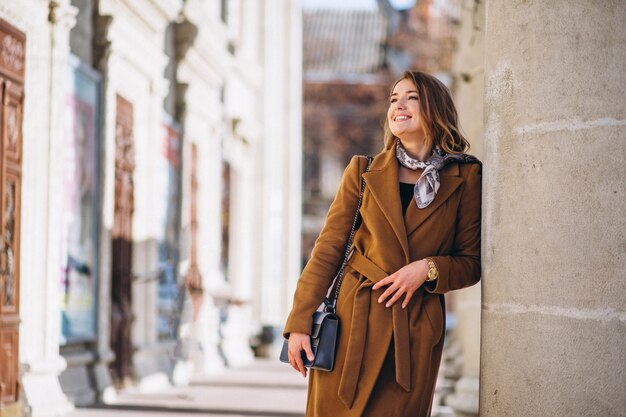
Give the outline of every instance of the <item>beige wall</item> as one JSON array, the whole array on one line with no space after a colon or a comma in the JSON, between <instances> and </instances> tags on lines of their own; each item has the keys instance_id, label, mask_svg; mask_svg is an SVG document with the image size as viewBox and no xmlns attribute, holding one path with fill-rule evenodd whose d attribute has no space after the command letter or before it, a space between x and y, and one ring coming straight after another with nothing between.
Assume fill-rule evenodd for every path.
<instances>
[{"instance_id":1,"label":"beige wall","mask_svg":"<svg viewBox=\"0 0 626 417\"><path fill-rule=\"evenodd\" d=\"M621 1L528 0L524 1L489 1L486 6L485 65L485 142L483 238L483 292L481 366L481 416L626 416L626 281L626 216L626 74L623 67L626 60L626 5Z\"/></svg>"}]
</instances>

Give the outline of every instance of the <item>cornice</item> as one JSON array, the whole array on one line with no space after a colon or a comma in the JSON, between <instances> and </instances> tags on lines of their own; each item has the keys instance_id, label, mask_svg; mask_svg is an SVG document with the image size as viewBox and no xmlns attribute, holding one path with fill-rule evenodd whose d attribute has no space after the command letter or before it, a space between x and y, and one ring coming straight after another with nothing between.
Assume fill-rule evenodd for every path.
<instances>
[{"instance_id":1,"label":"cornice","mask_svg":"<svg viewBox=\"0 0 626 417\"><path fill-rule=\"evenodd\" d=\"M160 33L164 31L167 26L178 14L182 7L182 2L179 0L104 0L100 2L100 15L110 15L116 18L121 15L125 15L132 16L152 33ZM178 7L173 3L179 3Z\"/></svg>"},{"instance_id":2,"label":"cornice","mask_svg":"<svg viewBox=\"0 0 626 417\"><path fill-rule=\"evenodd\" d=\"M26 1L0 2L0 15L5 20L22 32L28 32L32 27L37 25L37 22L41 22L38 18L40 14L42 16L45 22L45 17L48 13L48 4L39 2Z\"/></svg>"},{"instance_id":3,"label":"cornice","mask_svg":"<svg viewBox=\"0 0 626 417\"><path fill-rule=\"evenodd\" d=\"M234 57L226 50L226 43L212 36L211 31L200 30L194 42L180 62L179 71L184 68L187 70L179 77L181 82L185 82L185 78L193 77L194 78L204 80L208 79L211 83L222 84L229 73L233 71L235 66Z\"/></svg>"},{"instance_id":4,"label":"cornice","mask_svg":"<svg viewBox=\"0 0 626 417\"><path fill-rule=\"evenodd\" d=\"M113 22L108 34L108 38L111 42L111 53L115 54L136 68L149 79L161 79L163 70L167 64L168 58L162 48L154 42L148 37L141 36L131 26L123 24L124 22L113 18Z\"/></svg>"},{"instance_id":5,"label":"cornice","mask_svg":"<svg viewBox=\"0 0 626 417\"><path fill-rule=\"evenodd\" d=\"M166 16L168 21L172 21L176 19L180 13L182 9L184 4L184 0L148 0L152 3Z\"/></svg>"},{"instance_id":6,"label":"cornice","mask_svg":"<svg viewBox=\"0 0 626 417\"><path fill-rule=\"evenodd\" d=\"M191 48L187 53L184 60L180 61L178 68L177 81L181 83L193 84L194 83L206 84L209 88L214 87L220 87L224 82L227 73L222 69L213 65L214 63L206 59L195 49Z\"/></svg>"}]
</instances>

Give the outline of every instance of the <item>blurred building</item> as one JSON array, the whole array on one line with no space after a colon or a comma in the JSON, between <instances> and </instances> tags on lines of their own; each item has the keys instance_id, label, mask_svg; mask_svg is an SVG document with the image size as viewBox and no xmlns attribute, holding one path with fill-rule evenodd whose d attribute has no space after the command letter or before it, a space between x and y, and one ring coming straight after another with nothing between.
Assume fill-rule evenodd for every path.
<instances>
[{"instance_id":1,"label":"blurred building","mask_svg":"<svg viewBox=\"0 0 626 417\"><path fill-rule=\"evenodd\" d=\"M303 58L304 84L304 137L303 230L302 261L304 266L309 257L315 240L321 229L326 212L335 194L343 170L354 154L377 154L383 147L383 128L387 110L389 89L392 82L406 70L420 70L434 74L452 88L452 59L457 25L460 18L460 9L456 1L419 1L408 9L397 10L389 0L376 0L375 7L353 8L319 8L309 4L304 10L304 54Z\"/></svg>"},{"instance_id":2,"label":"blurred building","mask_svg":"<svg viewBox=\"0 0 626 417\"><path fill-rule=\"evenodd\" d=\"M315 240L321 230L326 213L338 187L343 170L354 154L377 154L382 148L382 129L386 112L388 89L390 78L385 66L385 45L388 29L388 20L380 10L325 10L311 9L303 12L304 46L303 66L304 110L303 233L302 256L303 267L309 257Z\"/></svg>"},{"instance_id":3,"label":"blurred building","mask_svg":"<svg viewBox=\"0 0 626 417\"><path fill-rule=\"evenodd\" d=\"M0 324L2 343L0 413L4 415L57 416L75 404L87 404L116 395L113 387L136 384L141 388L186 382L192 374L248 363L254 358L250 340L264 328L277 329L287 308L286 300L299 273L301 166L301 17L296 0L224 0L220 2L168 0L142 1L113 0L21 1L1 0L0 9L0 74L3 98L2 137L2 280Z\"/></svg>"}]
</instances>

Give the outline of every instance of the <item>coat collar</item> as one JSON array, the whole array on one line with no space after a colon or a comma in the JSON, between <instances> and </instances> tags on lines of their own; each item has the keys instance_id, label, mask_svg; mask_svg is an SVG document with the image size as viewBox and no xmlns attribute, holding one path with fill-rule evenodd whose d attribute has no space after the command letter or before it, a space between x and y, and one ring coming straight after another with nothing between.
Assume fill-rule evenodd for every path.
<instances>
[{"instance_id":1,"label":"coat collar","mask_svg":"<svg viewBox=\"0 0 626 417\"><path fill-rule=\"evenodd\" d=\"M362 175L369 189L395 234L405 256L405 263L410 261L410 253L408 245L408 236L412 233L427 219L435 212L438 207L450 197L463 181L459 174L459 167L457 163L451 163L440 171L441 185L434 200L425 209L420 209L413 203L409 205L405 217L402 216L402 208L399 193L398 163L395 154L395 144L391 149L384 151L374 159L369 171Z\"/></svg>"}]
</instances>

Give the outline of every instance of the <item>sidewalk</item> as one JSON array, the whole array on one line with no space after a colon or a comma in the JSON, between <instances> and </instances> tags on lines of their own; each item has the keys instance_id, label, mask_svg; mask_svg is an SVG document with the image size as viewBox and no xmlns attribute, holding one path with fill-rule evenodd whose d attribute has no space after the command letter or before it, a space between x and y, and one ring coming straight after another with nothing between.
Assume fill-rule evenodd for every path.
<instances>
[{"instance_id":1,"label":"sidewalk","mask_svg":"<svg viewBox=\"0 0 626 417\"><path fill-rule=\"evenodd\" d=\"M146 393L132 388L119 393L115 403L89 408L79 408L65 417L136 417L140 416L173 417L188 417L192 415L202 415L214 417L303 417L306 403L306 380L287 365L274 360L257 360L254 364L248 367L227 370L221 374L196 378L186 387L172 387L162 391Z\"/></svg>"}]
</instances>

